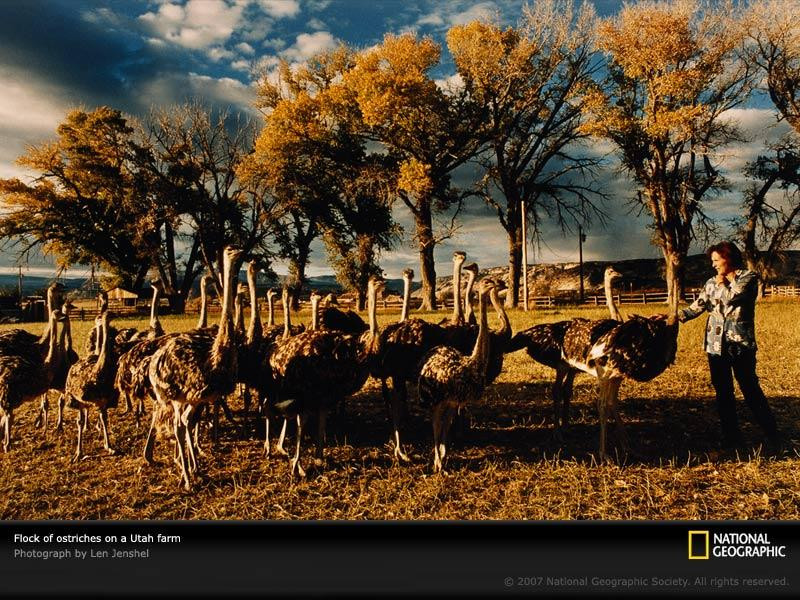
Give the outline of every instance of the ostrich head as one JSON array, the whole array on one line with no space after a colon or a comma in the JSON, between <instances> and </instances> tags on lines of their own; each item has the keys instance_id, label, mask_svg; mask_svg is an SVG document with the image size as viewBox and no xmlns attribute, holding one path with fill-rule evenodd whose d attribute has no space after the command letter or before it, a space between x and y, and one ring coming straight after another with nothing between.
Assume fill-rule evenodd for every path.
<instances>
[{"instance_id":1,"label":"ostrich head","mask_svg":"<svg viewBox=\"0 0 800 600\"><path fill-rule=\"evenodd\" d=\"M402 273L402 277L405 281L409 281L409 282L413 281L414 275L414 270L410 268L406 268L408 269L404 269Z\"/></svg>"},{"instance_id":2,"label":"ostrich head","mask_svg":"<svg viewBox=\"0 0 800 600\"><path fill-rule=\"evenodd\" d=\"M462 251L455 251L453 254L453 262L457 264L458 265L460 265L464 263L466 259L466 253Z\"/></svg>"},{"instance_id":3,"label":"ostrich head","mask_svg":"<svg viewBox=\"0 0 800 600\"><path fill-rule=\"evenodd\" d=\"M612 282L622 277L622 274L617 271L613 266L609 265L605 270L604 275L604 281Z\"/></svg>"},{"instance_id":4,"label":"ostrich head","mask_svg":"<svg viewBox=\"0 0 800 600\"><path fill-rule=\"evenodd\" d=\"M268 301L272 302L277 294L274 289L271 288L267 290L267 294L266 294Z\"/></svg>"}]
</instances>

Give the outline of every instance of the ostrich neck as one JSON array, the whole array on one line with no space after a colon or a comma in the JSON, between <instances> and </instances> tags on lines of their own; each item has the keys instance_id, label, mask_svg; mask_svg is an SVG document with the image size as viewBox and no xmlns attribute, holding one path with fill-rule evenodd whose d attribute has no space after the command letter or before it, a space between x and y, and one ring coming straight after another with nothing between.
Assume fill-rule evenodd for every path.
<instances>
[{"instance_id":1,"label":"ostrich neck","mask_svg":"<svg viewBox=\"0 0 800 600\"><path fill-rule=\"evenodd\" d=\"M469 271L468 276L465 293L464 304L464 316L465 320L469 321L473 314L473 310L471 302L471 294L474 284L475 278L475 274L471 271Z\"/></svg>"},{"instance_id":2,"label":"ostrich neck","mask_svg":"<svg viewBox=\"0 0 800 600\"><path fill-rule=\"evenodd\" d=\"M232 315L235 274L232 267L226 258L224 266L223 294L222 309L220 317L219 327L212 350L212 356L211 365L213 369L219 367L224 359L228 358L233 345L232 340L232 332L234 325Z\"/></svg>"},{"instance_id":3,"label":"ostrich neck","mask_svg":"<svg viewBox=\"0 0 800 600\"><path fill-rule=\"evenodd\" d=\"M291 336L291 321L289 303L289 295L285 292L282 297L282 304L284 319L284 338L287 338Z\"/></svg>"},{"instance_id":4,"label":"ostrich neck","mask_svg":"<svg viewBox=\"0 0 800 600\"><path fill-rule=\"evenodd\" d=\"M56 360L57 346L58 339L57 330L57 321L51 312L51 315L48 320L48 351L44 360L44 364L47 370L53 365Z\"/></svg>"},{"instance_id":5,"label":"ostrich neck","mask_svg":"<svg viewBox=\"0 0 800 600\"><path fill-rule=\"evenodd\" d=\"M453 283L453 308L452 323L461 323L463 320L463 315L461 309L461 262L454 262Z\"/></svg>"},{"instance_id":6,"label":"ostrich neck","mask_svg":"<svg viewBox=\"0 0 800 600\"><path fill-rule=\"evenodd\" d=\"M370 335L374 338L378 335L377 312L377 289L374 285L370 285L368 292L368 307L369 327Z\"/></svg>"},{"instance_id":7,"label":"ostrich neck","mask_svg":"<svg viewBox=\"0 0 800 600\"><path fill-rule=\"evenodd\" d=\"M611 318L618 321L622 321L623 319L614 301L612 290L612 285L610 277L606 277L604 281L604 290L606 299L606 303L608 307L610 314Z\"/></svg>"},{"instance_id":8,"label":"ostrich neck","mask_svg":"<svg viewBox=\"0 0 800 600\"><path fill-rule=\"evenodd\" d=\"M237 335L241 332L244 332L244 317L242 305L242 297L237 290L234 302L235 309L234 312L234 318L235 328Z\"/></svg>"},{"instance_id":9,"label":"ostrich neck","mask_svg":"<svg viewBox=\"0 0 800 600\"><path fill-rule=\"evenodd\" d=\"M151 304L151 308L150 325L151 329L155 329L159 327L158 318L158 307L160 299L160 293L158 288L154 286L153 291L153 295Z\"/></svg>"},{"instance_id":10,"label":"ostrich neck","mask_svg":"<svg viewBox=\"0 0 800 600\"><path fill-rule=\"evenodd\" d=\"M312 296L310 301L311 303L311 319L310 330L317 330L319 327L319 298Z\"/></svg>"},{"instance_id":11,"label":"ostrich neck","mask_svg":"<svg viewBox=\"0 0 800 600\"><path fill-rule=\"evenodd\" d=\"M268 306L268 321L267 326L271 327L275 325L274 314L274 298L271 294L267 296Z\"/></svg>"},{"instance_id":12,"label":"ostrich neck","mask_svg":"<svg viewBox=\"0 0 800 600\"><path fill-rule=\"evenodd\" d=\"M248 269L248 285L250 294L251 312L250 321L247 334L247 342L252 343L260 339L262 334L262 327L258 300L257 295L255 277L255 273Z\"/></svg>"},{"instance_id":13,"label":"ostrich neck","mask_svg":"<svg viewBox=\"0 0 800 600\"><path fill-rule=\"evenodd\" d=\"M490 296L491 302L498 316L500 323L500 329L496 332L500 335L506 335L510 334L511 328L510 321L502 303L500 301L496 289L493 289Z\"/></svg>"},{"instance_id":14,"label":"ostrich neck","mask_svg":"<svg viewBox=\"0 0 800 600\"><path fill-rule=\"evenodd\" d=\"M401 313L400 322L402 322L408 319L408 313L410 301L410 292L411 282L409 278L404 278L404 288L402 309Z\"/></svg>"},{"instance_id":15,"label":"ostrich neck","mask_svg":"<svg viewBox=\"0 0 800 600\"><path fill-rule=\"evenodd\" d=\"M108 320L107 316L104 316L101 321L100 328L98 332L98 337L102 337L102 341L100 344L100 349L98 358L94 368L95 373L100 373L106 369L110 361L110 345Z\"/></svg>"},{"instance_id":16,"label":"ostrich neck","mask_svg":"<svg viewBox=\"0 0 800 600\"><path fill-rule=\"evenodd\" d=\"M197 327L199 329L207 327L207 281L201 281L201 298L200 313L198 322Z\"/></svg>"},{"instance_id":17,"label":"ostrich neck","mask_svg":"<svg viewBox=\"0 0 800 600\"><path fill-rule=\"evenodd\" d=\"M55 308L55 289L52 287L48 287L46 294L46 307L48 318L46 326L39 339L39 344L46 347L49 344L50 338L51 320L49 316Z\"/></svg>"},{"instance_id":18,"label":"ostrich neck","mask_svg":"<svg viewBox=\"0 0 800 600\"><path fill-rule=\"evenodd\" d=\"M473 351L469 358L469 363L484 374L488 365L489 343L489 335L487 317L487 303L486 292L479 294L479 329L478 334Z\"/></svg>"}]
</instances>

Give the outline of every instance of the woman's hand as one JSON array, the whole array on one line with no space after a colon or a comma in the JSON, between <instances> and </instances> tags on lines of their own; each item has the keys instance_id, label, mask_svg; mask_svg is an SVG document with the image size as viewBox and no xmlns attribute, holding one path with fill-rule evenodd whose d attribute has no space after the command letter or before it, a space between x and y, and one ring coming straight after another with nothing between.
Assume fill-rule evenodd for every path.
<instances>
[{"instance_id":1,"label":"woman's hand","mask_svg":"<svg viewBox=\"0 0 800 600\"><path fill-rule=\"evenodd\" d=\"M728 272L725 276L728 281L732 283L734 282L736 276L735 271L730 271L732 272Z\"/></svg>"}]
</instances>

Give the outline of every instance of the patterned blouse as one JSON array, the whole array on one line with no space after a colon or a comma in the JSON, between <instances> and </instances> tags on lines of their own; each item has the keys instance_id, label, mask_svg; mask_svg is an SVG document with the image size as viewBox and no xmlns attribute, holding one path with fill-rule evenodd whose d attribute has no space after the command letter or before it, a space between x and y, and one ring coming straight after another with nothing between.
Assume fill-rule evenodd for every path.
<instances>
[{"instance_id":1,"label":"patterned blouse","mask_svg":"<svg viewBox=\"0 0 800 600\"><path fill-rule=\"evenodd\" d=\"M727 284L717 284L715 276L708 280L698 298L688 307L679 312L679 320L683 322L693 319L705 312L709 312L704 343L704 349L708 354L721 355L723 338L726 344L739 344L755 351L756 345L754 326L754 313L758 290L758 281L756 273L745 269L735 270L734 281Z\"/></svg>"}]
</instances>

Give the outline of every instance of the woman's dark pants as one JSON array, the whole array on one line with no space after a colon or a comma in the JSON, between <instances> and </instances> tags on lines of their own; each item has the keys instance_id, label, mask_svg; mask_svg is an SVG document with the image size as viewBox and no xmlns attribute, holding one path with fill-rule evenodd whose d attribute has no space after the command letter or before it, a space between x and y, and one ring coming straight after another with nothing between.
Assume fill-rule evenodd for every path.
<instances>
[{"instance_id":1,"label":"woman's dark pants","mask_svg":"<svg viewBox=\"0 0 800 600\"><path fill-rule=\"evenodd\" d=\"M756 351L737 345L724 345L722 355L708 354L708 358L712 383L715 389L717 405L722 429L724 444L729 445L738 445L742 440L736 413L733 378L735 377L746 402L753 414L756 421L770 440L777 439L777 431L775 419L760 385L756 371Z\"/></svg>"}]
</instances>

